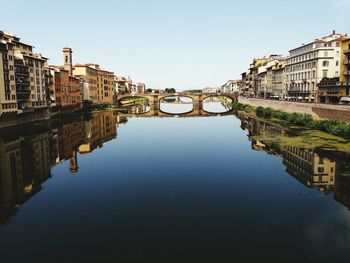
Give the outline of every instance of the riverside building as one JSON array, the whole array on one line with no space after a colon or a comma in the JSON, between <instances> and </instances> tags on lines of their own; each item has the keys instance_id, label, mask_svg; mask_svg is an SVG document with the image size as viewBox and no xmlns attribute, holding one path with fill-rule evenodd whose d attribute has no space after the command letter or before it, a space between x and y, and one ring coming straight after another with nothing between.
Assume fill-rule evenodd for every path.
<instances>
[{"instance_id":1,"label":"riverside building","mask_svg":"<svg viewBox=\"0 0 350 263\"><path fill-rule=\"evenodd\" d=\"M286 61L286 89L288 94L288 98L292 100L305 101L318 101L318 84L325 78L340 78L341 50L342 40L347 37L341 34L337 34L333 31L331 35L315 40L309 44L303 45L289 51L289 56Z\"/></svg>"},{"instance_id":2,"label":"riverside building","mask_svg":"<svg viewBox=\"0 0 350 263\"><path fill-rule=\"evenodd\" d=\"M350 39L347 38L342 39L341 49L340 70L340 74L338 77L330 78L323 78L318 85L319 89L319 94L320 102L327 103L334 103L332 104L343 103L350 104L350 94L349 90L350 86L350 65L349 61L350 55L349 56L350 44Z\"/></svg>"},{"instance_id":3,"label":"riverside building","mask_svg":"<svg viewBox=\"0 0 350 263\"><path fill-rule=\"evenodd\" d=\"M16 114L35 110L48 107L48 98L47 94L48 90L48 82L46 78L47 76L44 65L48 59L42 56L43 55L33 53L33 46L21 42L19 37L14 36L13 34L0 31L0 111L0 115L12 113Z\"/></svg>"},{"instance_id":4,"label":"riverside building","mask_svg":"<svg viewBox=\"0 0 350 263\"><path fill-rule=\"evenodd\" d=\"M95 104L112 104L115 93L115 84L114 80L115 76L114 73L103 69L97 64L90 63L86 64L77 64L73 65L73 59L72 54L73 52L71 48L66 47L63 49L64 63L63 69L67 71L72 75L80 79L81 85L81 99L85 101L89 101Z\"/></svg>"},{"instance_id":5,"label":"riverside building","mask_svg":"<svg viewBox=\"0 0 350 263\"><path fill-rule=\"evenodd\" d=\"M70 106L74 106L80 104L81 98L81 86L80 79L76 77L69 74L69 71L61 68L51 66L49 67L51 79L50 84L50 96L52 104L51 106L66 107Z\"/></svg>"}]
</instances>

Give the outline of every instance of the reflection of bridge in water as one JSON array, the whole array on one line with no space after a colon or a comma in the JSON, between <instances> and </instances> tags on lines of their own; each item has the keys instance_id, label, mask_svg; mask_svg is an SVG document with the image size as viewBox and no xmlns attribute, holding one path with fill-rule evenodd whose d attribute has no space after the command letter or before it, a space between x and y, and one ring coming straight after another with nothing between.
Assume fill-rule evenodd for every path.
<instances>
[{"instance_id":1,"label":"reflection of bridge in water","mask_svg":"<svg viewBox=\"0 0 350 263\"><path fill-rule=\"evenodd\" d=\"M230 110L226 112L222 113L214 113L208 112L202 109L193 109L192 111L185 113L170 113L164 112L159 109L156 109L151 107L149 111L143 113L135 114L131 113L127 114L121 114L121 115L126 117L143 118L150 118L154 117L167 118L185 118L204 117L225 116L233 115L233 110Z\"/></svg>"},{"instance_id":2,"label":"reflection of bridge in water","mask_svg":"<svg viewBox=\"0 0 350 263\"><path fill-rule=\"evenodd\" d=\"M233 94L229 93L222 93L218 94L212 93L193 93L184 92L180 93L171 93L149 94L126 94L118 95L117 102L119 105L122 100L129 99L144 98L148 100L150 109L148 112L137 114L125 114L134 117L180 117L184 118L193 117L202 117L219 116L232 115L232 109L226 108L228 112L220 113L209 112L203 109L203 105L204 101L213 98L223 97L227 98L232 101L236 101L237 97ZM160 103L177 104L192 104L193 106L192 110L188 112L182 113L171 113L165 112L160 109ZM180 99L183 98L190 98L193 102L185 102ZM166 101L167 97L175 100L167 103ZM213 99L210 101L214 101Z\"/></svg>"}]
</instances>

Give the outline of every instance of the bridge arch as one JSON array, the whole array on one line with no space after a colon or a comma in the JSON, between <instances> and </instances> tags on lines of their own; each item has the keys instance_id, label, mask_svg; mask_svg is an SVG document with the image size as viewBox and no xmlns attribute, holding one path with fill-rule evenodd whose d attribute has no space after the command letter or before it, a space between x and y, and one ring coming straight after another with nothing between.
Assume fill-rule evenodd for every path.
<instances>
[{"instance_id":1,"label":"bridge arch","mask_svg":"<svg viewBox=\"0 0 350 263\"><path fill-rule=\"evenodd\" d=\"M159 108L160 112L164 114L168 114L176 116L185 115L190 113L194 111L195 108L194 99L188 96L177 95L173 94L175 95L167 96L161 96L159 99ZM165 100L169 98L175 98L175 100L171 102L168 102ZM181 98L185 98L190 100L189 102L183 101L181 101Z\"/></svg>"},{"instance_id":2,"label":"bridge arch","mask_svg":"<svg viewBox=\"0 0 350 263\"><path fill-rule=\"evenodd\" d=\"M203 101L209 98L216 97L222 97L230 99L233 102L237 100L236 96L234 94L220 93L213 93L209 94L203 94L202 97L202 101Z\"/></svg>"},{"instance_id":3,"label":"bridge arch","mask_svg":"<svg viewBox=\"0 0 350 263\"><path fill-rule=\"evenodd\" d=\"M192 100L192 104L196 99L196 96L190 95L192 94L184 93L174 93L172 94L160 94L158 97L159 101L161 101L165 99L165 98L172 97L179 97L188 98Z\"/></svg>"},{"instance_id":4,"label":"bridge arch","mask_svg":"<svg viewBox=\"0 0 350 263\"><path fill-rule=\"evenodd\" d=\"M223 114L227 114L231 112L232 112L233 108L232 103L235 101L235 97L230 95L224 94L206 94L202 99L202 110L207 113L215 114L219 114L219 115ZM217 111L217 109L213 110L210 109L210 105L209 103L213 101L209 101L211 98L223 98L224 100L225 101L221 101L222 105L224 108L225 109L221 111ZM218 101L214 101L215 102L220 103L219 99ZM226 101L226 105L225 103Z\"/></svg>"}]
</instances>

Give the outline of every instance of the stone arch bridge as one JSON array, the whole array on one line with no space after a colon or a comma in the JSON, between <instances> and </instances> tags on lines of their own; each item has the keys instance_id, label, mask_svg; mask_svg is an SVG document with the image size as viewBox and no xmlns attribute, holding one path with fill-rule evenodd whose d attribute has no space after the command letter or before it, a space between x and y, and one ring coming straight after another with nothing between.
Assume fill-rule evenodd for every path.
<instances>
[{"instance_id":1,"label":"stone arch bridge","mask_svg":"<svg viewBox=\"0 0 350 263\"><path fill-rule=\"evenodd\" d=\"M228 93L196 93L182 92L177 93L158 93L146 94L148 93L140 94L119 94L116 98L116 103L120 105L120 102L125 99L141 98L145 98L148 100L151 110L158 111L160 107L160 103L166 98L173 97L183 97L192 99L193 109L194 112L198 111L202 111L203 107L203 103L207 98L216 97L226 97L232 99L232 101L237 101L238 99L236 94Z\"/></svg>"}]
</instances>

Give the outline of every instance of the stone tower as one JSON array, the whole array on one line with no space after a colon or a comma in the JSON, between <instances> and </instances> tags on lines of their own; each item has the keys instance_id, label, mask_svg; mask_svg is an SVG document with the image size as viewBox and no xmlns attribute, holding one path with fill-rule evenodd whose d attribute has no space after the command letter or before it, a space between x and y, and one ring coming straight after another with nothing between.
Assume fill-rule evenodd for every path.
<instances>
[{"instance_id":1,"label":"stone tower","mask_svg":"<svg viewBox=\"0 0 350 263\"><path fill-rule=\"evenodd\" d=\"M73 75L72 57L72 53L73 53L71 48L65 47L64 49L63 47L64 63L64 69L68 71L69 73L69 75Z\"/></svg>"}]
</instances>

